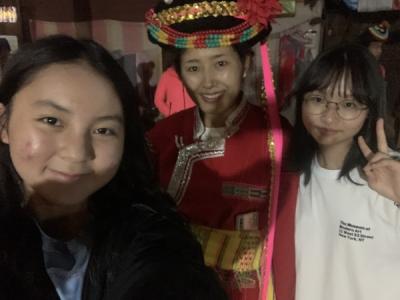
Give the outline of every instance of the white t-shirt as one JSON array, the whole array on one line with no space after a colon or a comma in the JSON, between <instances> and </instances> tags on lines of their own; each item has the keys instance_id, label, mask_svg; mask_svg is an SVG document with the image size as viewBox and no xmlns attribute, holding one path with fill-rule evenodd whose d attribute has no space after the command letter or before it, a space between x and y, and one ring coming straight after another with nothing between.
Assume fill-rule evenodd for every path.
<instances>
[{"instance_id":1,"label":"white t-shirt","mask_svg":"<svg viewBox=\"0 0 400 300\"><path fill-rule=\"evenodd\" d=\"M315 159L312 166L312 174L310 182L305 187L303 183L304 177L302 176L297 200L295 238L296 270L296 300L400 300L400 209L395 206L394 202L379 195L369 188L356 169L352 170L351 177L354 181L364 185L358 186L346 179L336 180L340 171L323 169Z\"/></svg>"}]
</instances>

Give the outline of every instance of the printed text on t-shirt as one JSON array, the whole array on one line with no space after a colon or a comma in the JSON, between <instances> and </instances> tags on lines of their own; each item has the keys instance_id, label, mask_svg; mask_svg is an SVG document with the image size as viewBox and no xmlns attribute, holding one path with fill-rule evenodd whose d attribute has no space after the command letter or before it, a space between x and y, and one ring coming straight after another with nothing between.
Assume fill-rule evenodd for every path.
<instances>
[{"instance_id":1,"label":"printed text on t-shirt","mask_svg":"<svg viewBox=\"0 0 400 300\"><path fill-rule=\"evenodd\" d=\"M374 237L371 232L371 228L366 226L361 226L342 221L340 221L339 228L339 236L343 238L359 242L363 242L368 239L373 239Z\"/></svg>"}]
</instances>

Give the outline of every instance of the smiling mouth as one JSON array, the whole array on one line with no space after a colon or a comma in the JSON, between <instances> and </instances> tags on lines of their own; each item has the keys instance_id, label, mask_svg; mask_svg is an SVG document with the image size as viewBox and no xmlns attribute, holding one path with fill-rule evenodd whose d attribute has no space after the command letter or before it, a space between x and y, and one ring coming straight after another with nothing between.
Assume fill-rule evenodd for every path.
<instances>
[{"instance_id":1,"label":"smiling mouth","mask_svg":"<svg viewBox=\"0 0 400 300\"><path fill-rule=\"evenodd\" d=\"M324 134L334 134L340 131L332 129L324 128L319 128L319 131Z\"/></svg>"},{"instance_id":2,"label":"smiling mouth","mask_svg":"<svg viewBox=\"0 0 400 300\"><path fill-rule=\"evenodd\" d=\"M87 174L88 173L74 173L76 174L61 172L63 171L50 170L52 177L58 181L64 182L67 183L71 183L76 181L83 177L83 176Z\"/></svg>"},{"instance_id":3,"label":"smiling mouth","mask_svg":"<svg viewBox=\"0 0 400 300\"><path fill-rule=\"evenodd\" d=\"M204 101L210 103L215 102L219 100L223 94L224 93L214 93L212 94L202 94L201 96Z\"/></svg>"}]
</instances>

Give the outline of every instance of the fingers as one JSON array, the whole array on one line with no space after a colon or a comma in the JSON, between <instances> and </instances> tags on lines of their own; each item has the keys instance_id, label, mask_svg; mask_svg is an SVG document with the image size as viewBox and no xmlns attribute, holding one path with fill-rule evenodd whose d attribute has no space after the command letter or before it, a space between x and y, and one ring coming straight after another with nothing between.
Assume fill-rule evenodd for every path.
<instances>
[{"instance_id":1,"label":"fingers","mask_svg":"<svg viewBox=\"0 0 400 300\"><path fill-rule=\"evenodd\" d=\"M379 178L382 180L384 178L380 178L385 172L387 176L394 178L400 178L400 162L386 157L379 160L375 162L369 162L363 169L364 173L368 179L367 181L372 188Z\"/></svg>"},{"instance_id":2,"label":"fingers","mask_svg":"<svg viewBox=\"0 0 400 300\"><path fill-rule=\"evenodd\" d=\"M400 162L396 160L389 158L385 158L370 164L370 168L371 170L381 168L388 168L394 171L400 175Z\"/></svg>"},{"instance_id":3,"label":"fingers","mask_svg":"<svg viewBox=\"0 0 400 300\"><path fill-rule=\"evenodd\" d=\"M368 160L372 157L373 153L371 149L369 147L365 141L365 139L361 136L359 136L358 139L358 144L362 153L367 160Z\"/></svg>"},{"instance_id":4,"label":"fingers","mask_svg":"<svg viewBox=\"0 0 400 300\"><path fill-rule=\"evenodd\" d=\"M389 150L388 147L387 141L384 128L384 120L381 118L379 118L376 125L377 143L378 151L383 153L387 154Z\"/></svg>"},{"instance_id":5,"label":"fingers","mask_svg":"<svg viewBox=\"0 0 400 300\"><path fill-rule=\"evenodd\" d=\"M377 162L389 158L389 155L385 153L380 151L376 153L373 152L366 143L364 138L361 136L359 136L358 139L358 144L362 153L367 160L368 160L368 164L376 163Z\"/></svg>"},{"instance_id":6,"label":"fingers","mask_svg":"<svg viewBox=\"0 0 400 300\"><path fill-rule=\"evenodd\" d=\"M377 153L373 153L372 151L365 141L365 139L361 136L358 137L358 144L360 148L361 151L366 159L370 162L375 162L383 158L386 158L388 154L389 150L385 133L384 126L384 122L382 118L379 118L376 125L377 145L378 151Z\"/></svg>"}]
</instances>

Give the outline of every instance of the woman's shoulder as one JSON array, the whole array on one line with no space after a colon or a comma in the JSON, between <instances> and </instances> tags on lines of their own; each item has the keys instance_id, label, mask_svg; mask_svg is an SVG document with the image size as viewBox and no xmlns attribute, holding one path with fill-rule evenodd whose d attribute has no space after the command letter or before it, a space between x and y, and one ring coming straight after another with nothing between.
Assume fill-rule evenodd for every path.
<instances>
[{"instance_id":1,"label":"woman's shoulder","mask_svg":"<svg viewBox=\"0 0 400 300\"><path fill-rule=\"evenodd\" d=\"M187 257L191 257L202 263L202 252L199 244L192 234L189 227L173 208L156 209L144 204L134 204L130 208L125 210L107 229L107 233L105 237L98 246L101 253L118 253L119 258L130 261L130 263L148 261L155 259L168 258L165 256L168 252L169 260ZM124 264L127 262L120 262Z\"/></svg>"},{"instance_id":2,"label":"woman's shoulder","mask_svg":"<svg viewBox=\"0 0 400 300\"><path fill-rule=\"evenodd\" d=\"M8 216L2 216L0 222L0 299L30 299L34 300L38 299L58 299L55 289L46 272L44 265L41 246L41 236L38 228L31 216L21 209L19 209Z\"/></svg>"},{"instance_id":3,"label":"woman's shoulder","mask_svg":"<svg viewBox=\"0 0 400 300\"><path fill-rule=\"evenodd\" d=\"M248 105L249 109L249 113L253 116L256 116L257 119L263 122L265 123L263 124L268 124L267 108L263 106L256 105L252 103L249 102ZM284 116L280 115L280 121L282 129L285 132L291 132L292 128L292 126L290 123Z\"/></svg>"},{"instance_id":4,"label":"woman's shoulder","mask_svg":"<svg viewBox=\"0 0 400 300\"><path fill-rule=\"evenodd\" d=\"M132 299L128 297L143 299L226 299L217 279L214 273L204 265L201 248L199 244L190 231L187 225L174 213L170 214L157 211L145 205L134 205L117 226L110 232L109 239L106 244L116 246L105 252L109 260L108 269L108 291L104 298L123 299ZM211 297L205 296L201 298L191 296L194 291L205 294L209 293L208 288L213 290Z\"/></svg>"},{"instance_id":5,"label":"woman's shoulder","mask_svg":"<svg viewBox=\"0 0 400 300\"><path fill-rule=\"evenodd\" d=\"M129 241L136 241L131 239L133 238L147 236L152 239L167 239L174 235L188 234L190 231L183 219L181 218L173 207L169 208L153 208L152 206L144 204L133 204L130 208L125 210L121 216L120 214L118 221L115 222L110 230L114 232L123 232L125 237ZM111 240L118 237L110 235ZM143 239L139 242L146 242Z\"/></svg>"},{"instance_id":6,"label":"woman's shoulder","mask_svg":"<svg viewBox=\"0 0 400 300\"><path fill-rule=\"evenodd\" d=\"M157 122L154 127L149 130L147 134L150 140L159 139L166 135L178 133L186 127L182 124L188 124L192 127L194 126L195 114L195 107L191 107L193 108L186 109L171 115Z\"/></svg>"},{"instance_id":7,"label":"woman's shoulder","mask_svg":"<svg viewBox=\"0 0 400 300\"><path fill-rule=\"evenodd\" d=\"M155 124L154 129L166 127L164 126L171 126L180 124L183 120L188 119L192 119L194 122L195 112L195 108L197 107L193 107L186 109L182 110L162 119Z\"/></svg>"}]
</instances>

